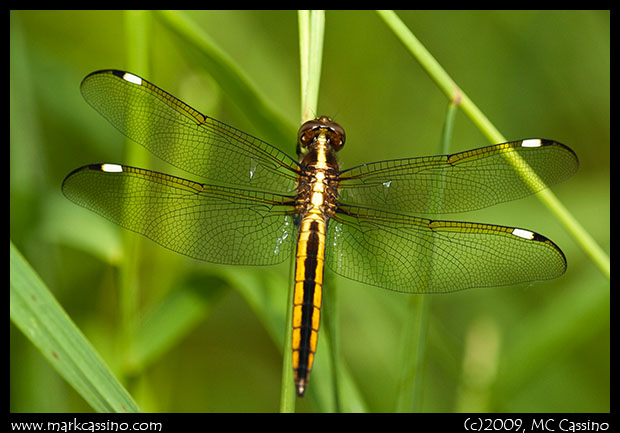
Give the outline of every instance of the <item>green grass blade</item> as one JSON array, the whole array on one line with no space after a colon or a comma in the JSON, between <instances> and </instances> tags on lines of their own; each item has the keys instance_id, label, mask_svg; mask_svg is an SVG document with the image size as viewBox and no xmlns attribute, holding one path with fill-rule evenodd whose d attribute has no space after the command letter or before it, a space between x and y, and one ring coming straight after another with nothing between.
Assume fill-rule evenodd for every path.
<instances>
[{"instance_id":1,"label":"green grass blade","mask_svg":"<svg viewBox=\"0 0 620 433\"><path fill-rule=\"evenodd\" d=\"M149 75L150 55L149 46L150 48L151 34L150 29L151 15L150 11L133 10L123 11L126 44L127 70L140 74Z\"/></svg>"},{"instance_id":2,"label":"green grass blade","mask_svg":"<svg viewBox=\"0 0 620 433\"><path fill-rule=\"evenodd\" d=\"M317 355L310 381L311 396L322 411L333 412L363 412L368 410L349 372L339 354L338 333L338 299L334 280L325 275L324 282L324 290L329 290L329 293L324 293L324 314L319 346L320 354ZM301 108L301 122L315 118L318 114L318 99L320 84L325 20L324 11L298 11L300 48ZM287 390L286 382L292 382L292 368L286 357L290 358L291 346L290 326L292 310L289 306L287 322L287 334L285 344L285 362L283 374L281 409L287 411L294 407L289 393L292 387ZM293 287L290 287L289 305L292 305Z\"/></svg>"},{"instance_id":3,"label":"green grass blade","mask_svg":"<svg viewBox=\"0 0 620 433\"><path fill-rule=\"evenodd\" d=\"M461 98L460 106L465 113L487 138L493 143L499 143L508 141L503 136L473 102L456 84L448 74L393 11L377 11L379 15L403 43L412 55L421 65L432 79L451 100ZM610 276L610 262L609 257L583 227L563 205L551 191L547 189L536 194L539 198L553 213L604 274L608 279Z\"/></svg>"},{"instance_id":4,"label":"green grass blade","mask_svg":"<svg viewBox=\"0 0 620 433\"><path fill-rule=\"evenodd\" d=\"M135 352L137 342L135 332L139 315L139 300L142 287L139 271L140 263L144 261L144 239L136 233L124 229L121 233L122 245L124 253L123 258L119 263L118 283L119 289L119 306L121 321L120 331L118 337L119 348L123 356L124 377L134 372L139 364ZM140 75L149 76L149 32L150 12L144 11L125 11L123 14L125 34L125 44L127 48L127 70L135 71ZM148 167L150 158L133 142L126 137L124 149L127 163L139 167Z\"/></svg>"},{"instance_id":5,"label":"green grass blade","mask_svg":"<svg viewBox=\"0 0 620 433\"><path fill-rule=\"evenodd\" d=\"M426 350L426 338L430 298L426 296L412 296L408 300L407 316L403 328L403 334L400 347L400 363L402 367L401 374L398 384L396 408L396 412L404 413L411 412L419 412L423 380L423 363Z\"/></svg>"},{"instance_id":6,"label":"green grass blade","mask_svg":"<svg viewBox=\"0 0 620 433\"><path fill-rule=\"evenodd\" d=\"M422 369L426 351L426 339L428 320L428 314L430 306L431 298L426 296L412 296L409 301L409 312L404 329L400 355L402 368L401 378L399 385L396 411L401 412L420 412L423 381ZM449 103L442 132L437 151L438 154L449 154L453 128L458 105L458 100Z\"/></svg>"},{"instance_id":7,"label":"green grass blade","mask_svg":"<svg viewBox=\"0 0 620 433\"><path fill-rule=\"evenodd\" d=\"M302 10L298 12L299 20L301 76L301 100L302 114L301 119L302 123L317 117L318 100L322 62L324 31L324 11L314 11Z\"/></svg>"},{"instance_id":8,"label":"green grass blade","mask_svg":"<svg viewBox=\"0 0 620 433\"><path fill-rule=\"evenodd\" d=\"M41 352L50 363L69 384L98 412L139 412L140 410L132 398L116 379L91 345L62 308L48 289L12 243L10 243L10 316L12 321Z\"/></svg>"},{"instance_id":9,"label":"green grass blade","mask_svg":"<svg viewBox=\"0 0 620 433\"><path fill-rule=\"evenodd\" d=\"M323 46L324 18L324 11L298 11L300 50L301 92L301 103L302 123L315 117L317 109ZM294 412L296 395L293 385L292 352L292 309L294 290L294 256L291 260L290 284L288 293L287 316L287 330L283 350L283 365L281 389L280 411L285 413Z\"/></svg>"}]
</instances>

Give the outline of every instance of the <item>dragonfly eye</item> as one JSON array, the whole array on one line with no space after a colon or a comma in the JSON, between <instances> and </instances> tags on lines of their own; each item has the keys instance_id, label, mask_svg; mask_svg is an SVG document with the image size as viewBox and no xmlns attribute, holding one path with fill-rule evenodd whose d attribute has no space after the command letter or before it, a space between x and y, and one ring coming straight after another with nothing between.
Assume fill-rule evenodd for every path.
<instances>
[{"instance_id":1,"label":"dragonfly eye","mask_svg":"<svg viewBox=\"0 0 620 433\"><path fill-rule=\"evenodd\" d=\"M331 144L335 151L339 151L343 147L345 143L345 132L343 128L339 124L334 122L330 122L329 127L328 125L329 130L327 135L331 143Z\"/></svg>"},{"instance_id":2,"label":"dragonfly eye","mask_svg":"<svg viewBox=\"0 0 620 433\"><path fill-rule=\"evenodd\" d=\"M345 140L345 133L343 128L338 123L334 122L327 116L322 116L306 122L300 127L298 134L298 142L301 147L307 148L321 130L325 130L326 135L335 151L339 151L343 147Z\"/></svg>"},{"instance_id":3,"label":"dragonfly eye","mask_svg":"<svg viewBox=\"0 0 620 433\"><path fill-rule=\"evenodd\" d=\"M300 128L298 134L298 141L299 145L303 148L307 148L313 140L317 133L321 125L317 120L311 120L304 123Z\"/></svg>"}]
</instances>

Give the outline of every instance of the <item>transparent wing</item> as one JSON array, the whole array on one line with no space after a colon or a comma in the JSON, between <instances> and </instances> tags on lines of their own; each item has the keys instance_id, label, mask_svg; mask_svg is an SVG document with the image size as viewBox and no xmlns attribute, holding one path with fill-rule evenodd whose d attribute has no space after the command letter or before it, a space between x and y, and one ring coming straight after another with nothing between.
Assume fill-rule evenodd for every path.
<instances>
[{"instance_id":1,"label":"transparent wing","mask_svg":"<svg viewBox=\"0 0 620 433\"><path fill-rule=\"evenodd\" d=\"M105 70L90 74L82 81L81 91L86 101L125 135L143 146L162 159L186 171L214 181L269 191L286 193L294 190L297 162L273 146L252 136L200 113L178 99L147 81L127 72L115 70Z\"/></svg>"},{"instance_id":2,"label":"transparent wing","mask_svg":"<svg viewBox=\"0 0 620 433\"><path fill-rule=\"evenodd\" d=\"M247 265L269 265L279 263L288 258L296 241L296 232L289 204L295 199L287 196L208 185L148 170L113 164L93 164L77 169L65 178L62 188L63 192L69 199L82 206L102 215L123 227L142 234L169 249L188 256L213 263Z\"/></svg>"},{"instance_id":3,"label":"transparent wing","mask_svg":"<svg viewBox=\"0 0 620 433\"><path fill-rule=\"evenodd\" d=\"M329 221L326 243L326 262L333 271L345 277L375 286L406 293L446 293L468 288L496 286L556 278L566 270L566 260L563 253L553 242L541 235L527 230L477 223L445 221L437 221L362 208L343 206L341 211Z\"/></svg>"},{"instance_id":4,"label":"transparent wing","mask_svg":"<svg viewBox=\"0 0 620 433\"><path fill-rule=\"evenodd\" d=\"M576 155L569 147L557 142L540 139L530 139L489 146L454 154L383 161L365 164L343 171L340 178L340 199L346 204L365 207L378 207L394 211L431 214L469 211L524 197L567 179L577 171L579 163Z\"/></svg>"}]
</instances>

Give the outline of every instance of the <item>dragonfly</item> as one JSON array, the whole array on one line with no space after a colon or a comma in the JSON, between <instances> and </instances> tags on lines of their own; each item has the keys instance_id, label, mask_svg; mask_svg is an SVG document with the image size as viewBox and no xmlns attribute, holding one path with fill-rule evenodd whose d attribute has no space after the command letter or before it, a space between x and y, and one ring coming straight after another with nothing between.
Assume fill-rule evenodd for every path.
<instances>
[{"instance_id":1,"label":"dragonfly","mask_svg":"<svg viewBox=\"0 0 620 433\"><path fill-rule=\"evenodd\" d=\"M297 396L305 395L317 348L325 265L340 276L382 288L409 294L446 293L477 287L491 287L558 278L568 265L563 251L548 238L528 229L472 222L439 220L436 215L474 210L525 197L571 177L578 170L578 157L569 147L553 140L537 138L514 141L451 154L377 161L342 170L335 155L345 144L345 129L325 115L301 124L297 138L297 158L293 158L271 144L203 114L138 75L118 70L103 70L87 75L80 85L85 100L122 133L168 163L208 182L201 182L145 169L113 163L90 164L74 170L63 180L62 191L72 201L103 216L125 228L137 232L171 250L196 259L226 265L276 265L294 254L295 264L292 327L292 360Z\"/></svg>"}]
</instances>

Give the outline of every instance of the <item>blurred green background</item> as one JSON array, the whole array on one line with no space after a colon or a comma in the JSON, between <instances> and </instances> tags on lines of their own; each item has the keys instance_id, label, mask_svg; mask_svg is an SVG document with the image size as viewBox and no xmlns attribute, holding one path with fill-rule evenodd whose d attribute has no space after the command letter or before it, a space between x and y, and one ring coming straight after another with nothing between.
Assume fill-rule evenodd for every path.
<instances>
[{"instance_id":1,"label":"blurred green background","mask_svg":"<svg viewBox=\"0 0 620 433\"><path fill-rule=\"evenodd\" d=\"M191 11L184 15L210 36L233 61L282 119L291 139L284 142L244 112L244 103L221 90L202 58L157 17L147 13L147 52L136 53L127 27L134 25L122 11L12 11L10 51L10 237L145 412L278 411L280 398L281 352L290 264L266 268L240 268L213 265L179 256L147 240L136 240L110 222L67 201L59 190L63 178L76 167L95 162L129 163L138 159L149 168L179 174L176 170L148 156L139 145L129 142L81 99L78 83L90 72L106 68L131 69L143 54L149 67L132 70L202 112L265 139L293 156L300 112L298 23L295 11ZM524 227L546 235L562 248L569 262L567 273L558 280L492 289L475 289L448 295L428 297L428 325L419 410L427 412L478 411L525 412L609 412L610 377L609 282L541 202L534 197L450 218ZM609 252L610 72L610 15L608 11L406 11L397 14L507 139L548 137L569 145L580 158L581 168L575 177L552 190L602 247ZM347 145L340 156L343 168L374 160L436 154L447 105L446 99L374 11L326 12L324 52L318 114L328 114L347 129ZM394 411L401 372L402 328L411 324L411 297L332 277L338 289L340 357L358 389L366 411ZM11 327L10 410L20 412L87 411L91 410L12 324ZM489 144L465 116L457 114L452 152ZM315 368L307 397L296 404L299 411L333 411L319 391L331 377Z\"/></svg>"}]
</instances>

